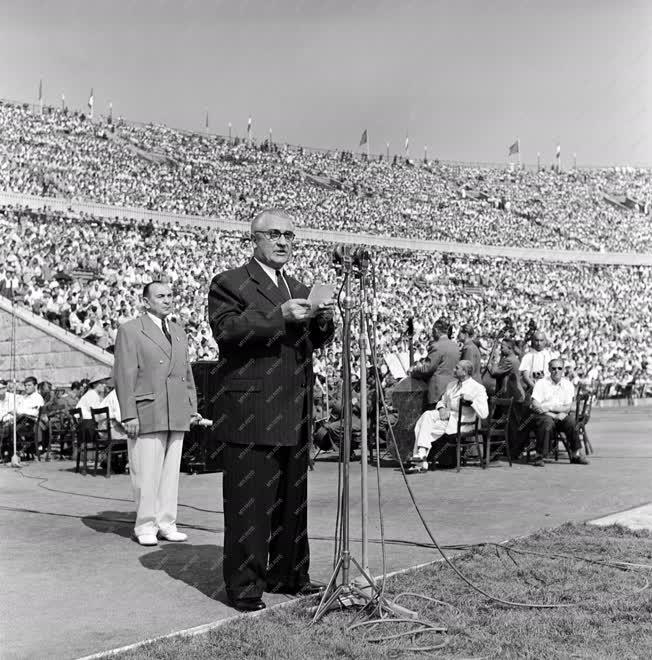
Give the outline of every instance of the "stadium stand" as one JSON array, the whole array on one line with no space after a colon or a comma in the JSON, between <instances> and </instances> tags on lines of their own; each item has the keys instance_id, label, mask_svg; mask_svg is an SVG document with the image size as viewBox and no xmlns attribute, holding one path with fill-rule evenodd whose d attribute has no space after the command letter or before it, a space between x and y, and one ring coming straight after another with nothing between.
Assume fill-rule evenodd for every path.
<instances>
[{"instance_id":1,"label":"stadium stand","mask_svg":"<svg viewBox=\"0 0 652 660\"><path fill-rule=\"evenodd\" d=\"M306 227L489 245L618 252L652 252L651 192L650 171L627 168L557 171L508 170L504 167L458 167L443 163L369 159L344 152L317 152L284 145L251 142L176 130L153 124L141 125L124 122L91 121L82 113L46 107L43 114L33 112L29 104L0 103L0 190L206 216L245 220L263 206L282 206L295 214Z\"/></svg>"},{"instance_id":2,"label":"stadium stand","mask_svg":"<svg viewBox=\"0 0 652 660\"><path fill-rule=\"evenodd\" d=\"M415 317L415 346L418 354L425 353L432 322L444 313L458 325L469 321L488 342L501 328L504 317L511 316L522 337L531 319L548 335L552 347L563 355L579 379L591 377L619 389L634 381L645 389L650 352L652 268L644 266L557 263L385 248L376 251L378 328L381 351L405 349L404 327L408 317ZM118 324L138 314L142 283L163 276L174 284L177 315L191 336L191 359L214 359L218 353L206 319L207 288L214 273L244 262L250 250L242 244L242 233L188 226L177 227L119 218L102 218L6 207L0 211L0 294L8 295L14 289L18 303L109 352L112 348ZM307 240L296 243L296 268L307 283L336 281L328 259L332 244ZM336 344L329 354L329 369L338 370L340 346ZM327 361L318 360L318 371Z\"/></svg>"}]
</instances>

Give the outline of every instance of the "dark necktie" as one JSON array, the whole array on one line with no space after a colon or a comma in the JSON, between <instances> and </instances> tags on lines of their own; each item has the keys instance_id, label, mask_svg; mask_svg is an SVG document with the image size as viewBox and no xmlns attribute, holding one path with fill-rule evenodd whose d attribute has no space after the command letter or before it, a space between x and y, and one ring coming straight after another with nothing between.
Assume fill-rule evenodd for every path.
<instances>
[{"instance_id":1,"label":"dark necktie","mask_svg":"<svg viewBox=\"0 0 652 660\"><path fill-rule=\"evenodd\" d=\"M162 329L165 336L170 344L172 344L171 336L169 331L168 328L167 321L164 319L162 319Z\"/></svg>"},{"instance_id":2,"label":"dark necktie","mask_svg":"<svg viewBox=\"0 0 652 660\"><path fill-rule=\"evenodd\" d=\"M280 270L276 270L276 280L279 291L284 302L291 299L290 293L282 275L281 274Z\"/></svg>"}]
</instances>

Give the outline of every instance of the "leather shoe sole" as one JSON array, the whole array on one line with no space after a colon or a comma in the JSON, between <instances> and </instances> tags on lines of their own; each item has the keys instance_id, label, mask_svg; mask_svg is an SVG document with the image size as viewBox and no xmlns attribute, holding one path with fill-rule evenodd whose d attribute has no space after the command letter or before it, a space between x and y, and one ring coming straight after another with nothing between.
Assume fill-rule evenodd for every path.
<instances>
[{"instance_id":1,"label":"leather shoe sole","mask_svg":"<svg viewBox=\"0 0 652 660\"><path fill-rule=\"evenodd\" d=\"M237 610L243 612L253 612L262 610L266 608L265 603L260 599L250 599L246 600L229 600L230 605Z\"/></svg>"}]
</instances>

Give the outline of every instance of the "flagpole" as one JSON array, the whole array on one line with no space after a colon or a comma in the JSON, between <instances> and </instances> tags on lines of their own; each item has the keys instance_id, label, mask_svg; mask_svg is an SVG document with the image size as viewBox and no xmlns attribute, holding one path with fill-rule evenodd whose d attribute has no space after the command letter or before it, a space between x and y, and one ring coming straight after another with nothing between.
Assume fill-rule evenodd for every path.
<instances>
[{"instance_id":1,"label":"flagpole","mask_svg":"<svg viewBox=\"0 0 652 660\"><path fill-rule=\"evenodd\" d=\"M519 171L521 168L521 153L520 140L517 136L517 147L518 157L518 161Z\"/></svg>"},{"instance_id":2,"label":"flagpole","mask_svg":"<svg viewBox=\"0 0 652 660\"><path fill-rule=\"evenodd\" d=\"M577 164L576 153L574 153L573 156L574 165L573 169L576 170L577 170Z\"/></svg>"},{"instance_id":3,"label":"flagpole","mask_svg":"<svg viewBox=\"0 0 652 660\"><path fill-rule=\"evenodd\" d=\"M541 168L540 163L540 152L537 152L537 172L539 172Z\"/></svg>"},{"instance_id":4,"label":"flagpole","mask_svg":"<svg viewBox=\"0 0 652 660\"><path fill-rule=\"evenodd\" d=\"M232 124L229 120L228 125L228 134L229 142L231 142L232 138Z\"/></svg>"},{"instance_id":5,"label":"flagpole","mask_svg":"<svg viewBox=\"0 0 652 660\"><path fill-rule=\"evenodd\" d=\"M427 145L424 145L424 164L427 164L428 160L427 155Z\"/></svg>"},{"instance_id":6,"label":"flagpole","mask_svg":"<svg viewBox=\"0 0 652 660\"><path fill-rule=\"evenodd\" d=\"M386 156L388 164L389 164L390 156L390 144L388 141L386 144Z\"/></svg>"}]
</instances>

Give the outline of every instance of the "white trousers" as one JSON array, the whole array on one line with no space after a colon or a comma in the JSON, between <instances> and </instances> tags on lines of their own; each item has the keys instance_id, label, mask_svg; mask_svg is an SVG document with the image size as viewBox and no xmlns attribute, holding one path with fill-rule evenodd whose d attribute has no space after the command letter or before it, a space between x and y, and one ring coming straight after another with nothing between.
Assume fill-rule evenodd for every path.
<instances>
[{"instance_id":1,"label":"white trousers","mask_svg":"<svg viewBox=\"0 0 652 660\"><path fill-rule=\"evenodd\" d=\"M432 443L446 433L449 421L440 419L439 410L430 410L424 412L419 418L415 426L415 442L413 455L417 456L420 448L425 449L427 455L432 445Z\"/></svg>"},{"instance_id":2,"label":"white trousers","mask_svg":"<svg viewBox=\"0 0 652 660\"><path fill-rule=\"evenodd\" d=\"M153 433L141 434L135 439L128 439L129 468L134 496L137 507L137 515L134 529L136 536L148 534L156 535L158 530L167 532L176 530L179 473L184 433L163 431Z\"/></svg>"}]
</instances>

